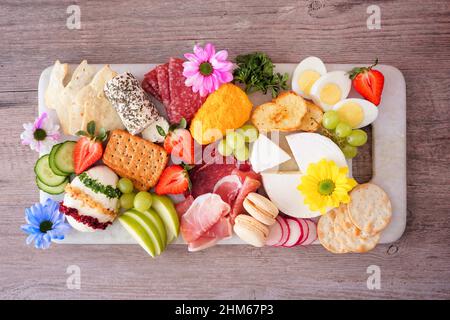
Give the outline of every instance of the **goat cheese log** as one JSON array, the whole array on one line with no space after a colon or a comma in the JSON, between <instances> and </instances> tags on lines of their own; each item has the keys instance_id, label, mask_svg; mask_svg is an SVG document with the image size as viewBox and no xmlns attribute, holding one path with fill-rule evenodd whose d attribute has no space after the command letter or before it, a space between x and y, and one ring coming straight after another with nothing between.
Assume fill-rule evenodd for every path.
<instances>
[{"instance_id":1,"label":"goat cheese log","mask_svg":"<svg viewBox=\"0 0 450 320\"><path fill-rule=\"evenodd\" d=\"M160 118L159 112L154 104L150 100L143 89L142 89L138 80L128 71L113 78L106 83L104 88L104 92L106 96L116 110L124 125L131 134L135 135L141 132L151 124Z\"/></svg>"}]
</instances>

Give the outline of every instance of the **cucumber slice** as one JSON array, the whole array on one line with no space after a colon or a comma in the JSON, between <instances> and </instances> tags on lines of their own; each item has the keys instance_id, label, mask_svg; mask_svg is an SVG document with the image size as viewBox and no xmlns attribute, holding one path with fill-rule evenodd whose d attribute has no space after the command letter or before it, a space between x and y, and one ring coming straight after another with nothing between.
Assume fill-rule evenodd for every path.
<instances>
[{"instance_id":1,"label":"cucumber slice","mask_svg":"<svg viewBox=\"0 0 450 320\"><path fill-rule=\"evenodd\" d=\"M74 168L73 153L76 142L72 141L66 141L56 150L55 155L54 164L58 170L66 174L67 175L73 173L74 173Z\"/></svg>"},{"instance_id":2,"label":"cucumber slice","mask_svg":"<svg viewBox=\"0 0 450 320\"><path fill-rule=\"evenodd\" d=\"M66 177L57 175L51 170L49 163L49 155L47 154L38 159L35 165L34 169L35 173L41 182L42 182L46 185L52 187L57 186L63 183L66 179Z\"/></svg>"},{"instance_id":3,"label":"cucumber slice","mask_svg":"<svg viewBox=\"0 0 450 320\"><path fill-rule=\"evenodd\" d=\"M49 155L49 164L51 169L56 175L63 176L67 176L67 174L59 170L56 166L54 162L55 162L55 156L56 152L63 143L61 143L53 146Z\"/></svg>"},{"instance_id":4,"label":"cucumber slice","mask_svg":"<svg viewBox=\"0 0 450 320\"><path fill-rule=\"evenodd\" d=\"M49 194L54 195L60 194L64 192L65 190L65 186L68 184L69 180L67 177L64 181L64 182L57 186L49 186L45 184L37 177L36 178L36 184L39 189Z\"/></svg>"}]
</instances>

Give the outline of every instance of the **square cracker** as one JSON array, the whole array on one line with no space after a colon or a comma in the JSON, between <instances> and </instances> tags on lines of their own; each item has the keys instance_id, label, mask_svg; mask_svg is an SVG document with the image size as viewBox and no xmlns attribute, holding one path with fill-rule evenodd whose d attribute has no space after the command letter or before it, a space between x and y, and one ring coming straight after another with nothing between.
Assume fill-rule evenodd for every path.
<instances>
[{"instance_id":1,"label":"square cracker","mask_svg":"<svg viewBox=\"0 0 450 320\"><path fill-rule=\"evenodd\" d=\"M151 142L130 134L126 131L122 130L115 130L111 132L110 138L103 155L103 162L121 177L129 178L134 184L135 188L141 191L145 191L155 186L157 182L168 162L168 154L163 148Z\"/></svg>"}]
</instances>

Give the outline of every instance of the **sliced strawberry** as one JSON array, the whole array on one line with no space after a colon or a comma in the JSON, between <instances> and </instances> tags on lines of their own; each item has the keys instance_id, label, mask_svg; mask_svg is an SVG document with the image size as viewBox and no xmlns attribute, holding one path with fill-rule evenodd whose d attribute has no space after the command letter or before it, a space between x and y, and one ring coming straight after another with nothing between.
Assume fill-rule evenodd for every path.
<instances>
[{"instance_id":1,"label":"sliced strawberry","mask_svg":"<svg viewBox=\"0 0 450 320\"><path fill-rule=\"evenodd\" d=\"M188 164L194 164L194 141L191 135L189 130L185 129L186 127L186 122L183 118L179 125L170 128L168 133L164 133L161 127L157 129L162 132L159 133L165 137L164 144L164 148L166 152L180 159L184 162Z\"/></svg>"},{"instance_id":2,"label":"sliced strawberry","mask_svg":"<svg viewBox=\"0 0 450 320\"><path fill-rule=\"evenodd\" d=\"M88 132L82 131L77 132L77 136L78 135L82 136L77 142L75 146L73 155L74 161L74 165L75 173L80 174L86 170L90 167L96 162L102 158L103 153L103 149L102 142L107 139L107 134L105 130L101 128L98 135L95 135L95 122L91 121L86 128Z\"/></svg>"},{"instance_id":3,"label":"sliced strawberry","mask_svg":"<svg viewBox=\"0 0 450 320\"><path fill-rule=\"evenodd\" d=\"M178 165L173 165L165 168L155 188L155 192L159 195L172 194L180 194L186 192L190 187L190 182L188 172L189 168Z\"/></svg>"},{"instance_id":4,"label":"sliced strawberry","mask_svg":"<svg viewBox=\"0 0 450 320\"><path fill-rule=\"evenodd\" d=\"M379 59L376 59L375 63L368 67L358 67L351 70L349 74L352 80L353 86L357 92L361 94L364 98L370 101L376 105L379 105L384 85L384 76L381 72L377 70L373 70L373 67L377 65Z\"/></svg>"}]
</instances>

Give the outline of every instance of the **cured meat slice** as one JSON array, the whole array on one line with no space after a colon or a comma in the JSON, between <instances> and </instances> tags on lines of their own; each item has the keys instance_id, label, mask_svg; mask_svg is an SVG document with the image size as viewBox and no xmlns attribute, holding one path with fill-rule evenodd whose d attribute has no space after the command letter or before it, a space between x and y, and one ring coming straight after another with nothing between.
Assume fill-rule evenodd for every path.
<instances>
[{"instance_id":1,"label":"cured meat slice","mask_svg":"<svg viewBox=\"0 0 450 320\"><path fill-rule=\"evenodd\" d=\"M220 196L212 193L208 193L196 198L184 215L182 216L180 230L183 237L186 242L192 242L200 237L222 218L230 212L230 206L221 199Z\"/></svg>"},{"instance_id":2,"label":"cured meat slice","mask_svg":"<svg viewBox=\"0 0 450 320\"><path fill-rule=\"evenodd\" d=\"M261 182L258 180L251 178L248 176L246 176L241 189L240 190L232 207L231 214L230 212L231 221L234 225L234 220L238 215L243 213L244 212L243 203L245 198L249 193L254 192L261 186Z\"/></svg>"},{"instance_id":3,"label":"cured meat slice","mask_svg":"<svg viewBox=\"0 0 450 320\"><path fill-rule=\"evenodd\" d=\"M171 99L169 83L169 65L167 62L166 64L160 65L157 68L156 66L157 78L159 93L160 97L161 95L161 100L165 107L169 106Z\"/></svg>"},{"instance_id":4,"label":"cured meat slice","mask_svg":"<svg viewBox=\"0 0 450 320\"><path fill-rule=\"evenodd\" d=\"M183 59L171 58L169 62L168 72L169 76L170 98L170 104L165 104L168 117L170 123L179 123L182 118L185 118L189 123L197 111L205 101L206 97L202 98L198 93L194 93L191 87L188 87L184 84L186 79L183 75Z\"/></svg>"},{"instance_id":5,"label":"cured meat slice","mask_svg":"<svg viewBox=\"0 0 450 320\"><path fill-rule=\"evenodd\" d=\"M176 210L179 218L181 219L181 218L186 212L192 204L194 201L194 197L193 199L192 195L190 195L186 197L186 199L176 204L175 207Z\"/></svg>"},{"instance_id":6,"label":"cured meat slice","mask_svg":"<svg viewBox=\"0 0 450 320\"><path fill-rule=\"evenodd\" d=\"M157 76L157 69L155 68L144 75L144 78L142 82L142 88L149 94L150 94L160 101L161 101L161 97L159 93L158 79Z\"/></svg>"},{"instance_id":7,"label":"cured meat slice","mask_svg":"<svg viewBox=\"0 0 450 320\"><path fill-rule=\"evenodd\" d=\"M207 164L199 165L193 168L189 173L190 178L192 185L191 191L191 195L195 198L203 194L212 193L217 182L224 177L230 175L231 173L237 167L233 164L217 164L213 163L211 164Z\"/></svg>"},{"instance_id":8,"label":"cured meat slice","mask_svg":"<svg viewBox=\"0 0 450 320\"><path fill-rule=\"evenodd\" d=\"M217 182L214 187L213 193L220 195L223 201L227 203L231 206L236 198L242 186L241 178L236 174L232 174L224 177Z\"/></svg>"},{"instance_id":9,"label":"cured meat slice","mask_svg":"<svg viewBox=\"0 0 450 320\"><path fill-rule=\"evenodd\" d=\"M188 244L188 250L192 252L199 251L210 247L215 245L220 240L228 238L232 236L232 226L229 218L223 217L211 227L211 228L196 240Z\"/></svg>"}]
</instances>

